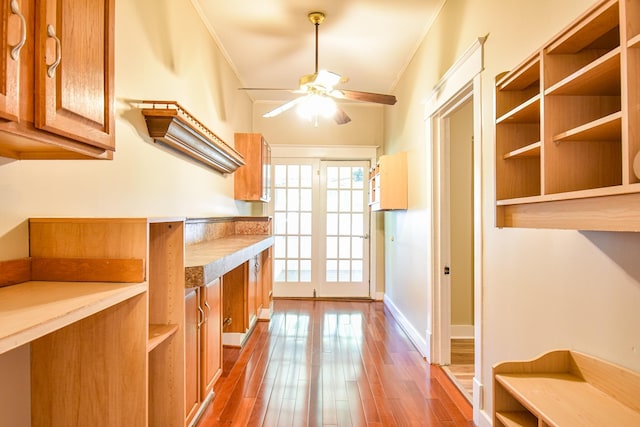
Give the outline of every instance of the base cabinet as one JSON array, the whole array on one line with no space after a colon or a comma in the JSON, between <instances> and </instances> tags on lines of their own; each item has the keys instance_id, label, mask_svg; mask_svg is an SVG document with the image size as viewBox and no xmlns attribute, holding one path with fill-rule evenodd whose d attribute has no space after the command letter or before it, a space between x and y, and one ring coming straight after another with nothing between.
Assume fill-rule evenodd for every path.
<instances>
[{"instance_id":1,"label":"base cabinet","mask_svg":"<svg viewBox=\"0 0 640 427\"><path fill-rule=\"evenodd\" d=\"M186 288L185 294L185 425L192 425L213 395L213 387L215 382L221 374L222 370L221 289L221 278L214 280L205 286L194 288Z\"/></svg>"}]
</instances>

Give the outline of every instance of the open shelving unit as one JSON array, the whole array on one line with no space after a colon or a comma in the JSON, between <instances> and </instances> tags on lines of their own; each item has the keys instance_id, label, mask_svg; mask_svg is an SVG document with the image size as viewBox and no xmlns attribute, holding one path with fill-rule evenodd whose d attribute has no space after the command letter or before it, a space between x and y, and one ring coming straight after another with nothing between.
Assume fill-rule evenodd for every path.
<instances>
[{"instance_id":1,"label":"open shelving unit","mask_svg":"<svg viewBox=\"0 0 640 427\"><path fill-rule=\"evenodd\" d=\"M640 198L640 174L633 171L633 159L640 154L640 112L637 107L640 102L640 92L636 76L640 74L640 23L640 7L637 1L605 0L595 5L513 70L498 76L496 82L496 222L498 227L560 228L621 231L640 231L640 216L637 209Z\"/></svg>"},{"instance_id":2,"label":"open shelving unit","mask_svg":"<svg viewBox=\"0 0 640 427\"><path fill-rule=\"evenodd\" d=\"M640 391L640 374L589 355L568 350L555 350L544 354L534 360L501 362L493 367L493 389L494 407L493 426L498 427L601 426L608 425L624 427L640 425L640 405L636 397Z\"/></svg>"}]
</instances>

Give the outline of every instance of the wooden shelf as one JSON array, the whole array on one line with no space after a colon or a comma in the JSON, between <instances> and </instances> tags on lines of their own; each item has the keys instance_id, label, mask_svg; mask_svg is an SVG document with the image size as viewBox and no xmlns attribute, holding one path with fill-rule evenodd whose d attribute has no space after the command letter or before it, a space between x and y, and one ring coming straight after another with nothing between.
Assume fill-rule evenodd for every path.
<instances>
[{"instance_id":1,"label":"wooden shelf","mask_svg":"<svg viewBox=\"0 0 640 427\"><path fill-rule=\"evenodd\" d=\"M640 47L640 34L633 36L628 42L627 45L630 48L636 48Z\"/></svg>"},{"instance_id":2,"label":"wooden shelf","mask_svg":"<svg viewBox=\"0 0 640 427\"><path fill-rule=\"evenodd\" d=\"M222 173L232 173L245 163L242 155L227 144L175 101L142 101L152 108L143 108L142 113L145 117L149 134L155 141L159 141L204 164Z\"/></svg>"},{"instance_id":3,"label":"wooden shelf","mask_svg":"<svg viewBox=\"0 0 640 427\"><path fill-rule=\"evenodd\" d=\"M638 46L638 5L618 0L601 0L512 71L498 76L496 85L496 226L504 227L558 228L600 230L634 231L639 229L640 215L624 205L636 205L639 179L631 170L631 161L640 149L637 136L640 132L637 107L640 97L635 79L640 65L640 54L633 46ZM535 93L536 88L525 86L539 76L542 94ZM626 33L634 35L628 41Z\"/></svg>"},{"instance_id":4,"label":"wooden shelf","mask_svg":"<svg viewBox=\"0 0 640 427\"><path fill-rule=\"evenodd\" d=\"M521 426L526 425L557 426L640 426L640 404L637 399L640 388L640 374L586 354L567 350L555 350L544 354L536 359L523 361L508 361L496 364L493 368L494 404L494 426Z\"/></svg>"},{"instance_id":5,"label":"wooden shelf","mask_svg":"<svg viewBox=\"0 0 640 427\"><path fill-rule=\"evenodd\" d=\"M163 325L151 324L153 325L149 325L149 338L147 346L147 352L150 352L167 339L175 334L178 329L179 325L175 324Z\"/></svg>"},{"instance_id":6,"label":"wooden shelf","mask_svg":"<svg viewBox=\"0 0 640 427\"><path fill-rule=\"evenodd\" d=\"M28 281L20 284L5 287L0 289L0 354L30 342L70 324L90 316L146 291L146 283L130 284L105 283Z\"/></svg>"},{"instance_id":7,"label":"wooden shelf","mask_svg":"<svg viewBox=\"0 0 640 427\"><path fill-rule=\"evenodd\" d=\"M573 141L620 141L622 133L622 112L617 112L583 125L554 136L552 142Z\"/></svg>"},{"instance_id":8,"label":"wooden shelf","mask_svg":"<svg viewBox=\"0 0 640 427\"><path fill-rule=\"evenodd\" d=\"M540 120L540 95L538 94L507 113L503 115L496 120L496 124L507 123L533 123Z\"/></svg>"},{"instance_id":9,"label":"wooden shelf","mask_svg":"<svg viewBox=\"0 0 640 427\"><path fill-rule=\"evenodd\" d=\"M504 159L511 159L533 157L540 157L541 146L541 142L539 141L534 143L533 143L521 148L512 151L504 155Z\"/></svg>"},{"instance_id":10,"label":"wooden shelf","mask_svg":"<svg viewBox=\"0 0 640 427\"><path fill-rule=\"evenodd\" d=\"M533 57L526 61L515 70L497 81L496 85L500 91L520 91L529 87L540 81L540 57L537 52Z\"/></svg>"},{"instance_id":11,"label":"wooden shelf","mask_svg":"<svg viewBox=\"0 0 640 427\"><path fill-rule=\"evenodd\" d=\"M640 413L634 411L577 375L570 373L562 373L545 372L528 374L504 374L495 376L496 381L500 383L509 391L518 393L519 400L526 403L528 407L533 407L540 411L540 417L553 425L582 425L586 422L593 426L615 425L620 426L635 426L640 425Z\"/></svg>"},{"instance_id":12,"label":"wooden shelf","mask_svg":"<svg viewBox=\"0 0 640 427\"><path fill-rule=\"evenodd\" d=\"M496 413L497 420L501 422L504 427L538 427L538 420L535 416L530 413L526 411L501 411Z\"/></svg>"},{"instance_id":13,"label":"wooden shelf","mask_svg":"<svg viewBox=\"0 0 640 427\"><path fill-rule=\"evenodd\" d=\"M544 95L599 95L620 96L621 87L620 86L621 79L620 70L620 54L621 50L619 46L617 48L570 75L546 90Z\"/></svg>"},{"instance_id":14,"label":"wooden shelf","mask_svg":"<svg viewBox=\"0 0 640 427\"><path fill-rule=\"evenodd\" d=\"M575 54L592 45L596 40L600 39L619 25L619 9L617 0L603 1L583 15L580 20L569 27L546 48L546 54Z\"/></svg>"}]
</instances>

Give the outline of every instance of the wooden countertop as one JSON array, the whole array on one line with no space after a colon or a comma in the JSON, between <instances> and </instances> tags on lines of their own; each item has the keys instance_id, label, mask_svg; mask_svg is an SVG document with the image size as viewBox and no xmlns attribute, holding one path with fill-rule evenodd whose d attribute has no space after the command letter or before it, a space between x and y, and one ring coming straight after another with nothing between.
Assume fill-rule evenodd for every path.
<instances>
[{"instance_id":1,"label":"wooden countertop","mask_svg":"<svg viewBox=\"0 0 640 427\"><path fill-rule=\"evenodd\" d=\"M132 283L71 282L29 281L0 289L0 354L16 348L72 323L92 315L146 291L147 283Z\"/></svg>"},{"instance_id":2,"label":"wooden countertop","mask_svg":"<svg viewBox=\"0 0 640 427\"><path fill-rule=\"evenodd\" d=\"M263 235L235 235L186 246L185 265L185 287L196 287L205 285L235 268L274 244L274 236L261 234Z\"/></svg>"}]
</instances>

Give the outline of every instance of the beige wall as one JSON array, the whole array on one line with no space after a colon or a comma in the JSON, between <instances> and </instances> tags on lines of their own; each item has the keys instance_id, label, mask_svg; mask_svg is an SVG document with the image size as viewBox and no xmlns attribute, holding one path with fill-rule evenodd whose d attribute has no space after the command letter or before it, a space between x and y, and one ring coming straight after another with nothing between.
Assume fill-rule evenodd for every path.
<instances>
[{"instance_id":1,"label":"beige wall","mask_svg":"<svg viewBox=\"0 0 640 427\"><path fill-rule=\"evenodd\" d=\"M637 260L640 249L640 234L495 228L493 89L495 75L515 66L593 4L593 0L539 1L448 0L395 91L400 102L385 115L385 148L390 152L409 150L409 211L387 214L387 238L386 293L417 331L424 335L430 326L428 322L429 299L425 289L430 272L426 262L430 256L429 238L431 169L428 165L423 100L446 71L480 36L489 35L484 47L484 70L482 74L482 138L483 288L482 342L479 346L482 358L481 382L484 386L485 410L491 411L491 366L500 360L530 358L553 348L569 348L583 351L640 371L640 319L637 314L640 306L640 264ZM388 244L391 234L396 238L393 244Z\"/></svg>"},{"instance_id":2,"label":"beige wall","mask_svg":"<svg viewBox=\"0 0 640 427\"><path fill-rule=\"evenodd\" d=\"M0 158L0 260L28 256L27 219L33 216L192 216L244 215L251 212L249 204L233 201L233 176L224 176L151 143L137 101L147 99L175 99L228 143L232 144L234 131L252 131L251 101L245 93L237 91L239 83L202 23L189 0L116 0L116 62L115 78L117 105L116 136L116 152L114 161L11 161ZM28 401L23 408L15 404L15 390L28 389L28 363L19 363L29 353L22 348L0 357L0 397L7 395L12 399L0 398L0 426L20 427L28 424L29 414ZM8 382L4 373L23 371L14 382Z\"/></svg>"}]
</instances>

